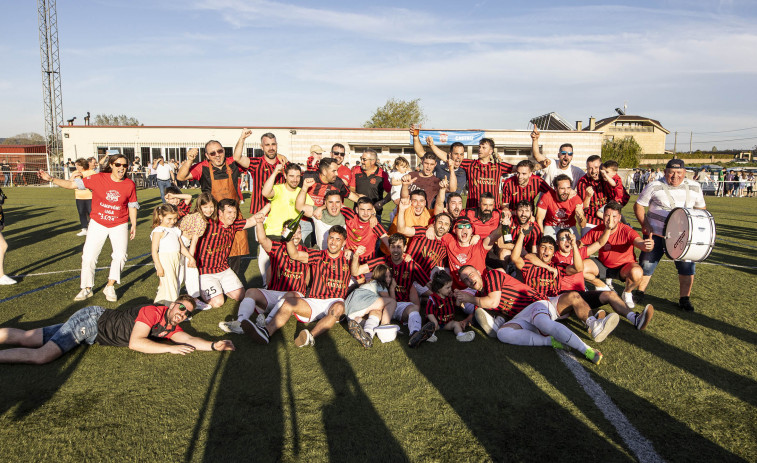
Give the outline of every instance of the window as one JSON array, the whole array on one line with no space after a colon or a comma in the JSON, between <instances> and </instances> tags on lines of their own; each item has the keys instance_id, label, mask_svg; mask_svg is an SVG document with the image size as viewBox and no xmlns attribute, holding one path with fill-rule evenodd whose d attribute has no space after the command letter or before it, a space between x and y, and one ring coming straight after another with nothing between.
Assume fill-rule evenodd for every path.
<instances>
[{"instance_id":1,"label":"window","mask_svg":"<svg viewBox=\"0 0 757 463\"><path fill-rule=\"evenodd\" d=\"M130 147L124 147L122 151L122 154L128 158L129 162L129 163L133 163L135 155L135 151L134 148Z\"/></svg>"},{"instance_id":2,"label":"window","mask_svg":"<svg viewBox=\"0 0 757 463\"><path fill-rule=\"evenodd\" d=\"M150 161L150 147L141 147L141 161L143 166L149 165L148 164L152 161Z\"/></svg>"}]
</instances>

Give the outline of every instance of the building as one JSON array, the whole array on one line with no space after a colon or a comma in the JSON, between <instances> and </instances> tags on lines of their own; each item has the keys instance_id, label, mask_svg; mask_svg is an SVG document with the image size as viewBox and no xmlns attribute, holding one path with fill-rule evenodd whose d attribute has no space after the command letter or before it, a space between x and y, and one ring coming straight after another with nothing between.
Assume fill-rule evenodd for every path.
<instances>
[{"instance_id":1,"label":"building","mask_svg":"<svg viewBox=\"0 0 757 463\"><path fill-rule=\"evenodd\" d=\"M592 116L589 121L589 127L584 130L591 131L603 131L603 140L615 141L627 137L632 137L642 147L642 154L665 154L665 138L670 132L663 127L659 121L642 116L626 115L618 115L596 121Z\"/></svg>"},{"instance_id":2,"label":"building","mask_svg":"<svg viewBox=\"0 0 757 463\"><path fill-rule=\"evenodd\" d=\"M64 159L102 155L109 149L117 149L131 160L138 156L144 166L159 156L185 161L187 149L198 148L202 154L205 143L210 140L219 140L230 157L243 127L187 126L61 126ZM420 164L413 150L412 141L407 129L337 128L322 127L252 127L253 135L246 140L245 149L248 156L260 156L260 136L269 131L277 137L279 152L294 162L305 163L308 156L310 146L317 143L327 152L335 142L345 145L347 153L345 161L354 166L365 148L373 148L378 152L380 161L392 163L397 156L405 156L414 167ZM555 157L561 143L572 143L576 153L575 161L580 167L588 156L601 154L602 133L594 131L543 131L540 140L542 151L550 157ZM531 155L530 130L457 130L456 132L469 132L494 139L499 159L515 164ZM467 157L475 158L478 151L478 143L467 142ZM441 140L448 140L447 133L454 131L434 130ZM473 137L460 137L467 140Z\"/></svg>"}]
</instances>

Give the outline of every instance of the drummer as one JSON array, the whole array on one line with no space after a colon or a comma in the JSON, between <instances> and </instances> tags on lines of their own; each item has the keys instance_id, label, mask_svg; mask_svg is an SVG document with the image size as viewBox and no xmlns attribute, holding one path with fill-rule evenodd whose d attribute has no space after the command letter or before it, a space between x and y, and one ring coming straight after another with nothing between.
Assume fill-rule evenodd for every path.
<instances>
[{"instance_id":1,"label":"drummer","mask_svg":"<svg viewBox=\"0 0 757 463\"><path fill-rule=\"evenodd\" d=\"M639 262L643 270L643 276L634 298L639 303L643 301L646 288L655 269L664 252L665 247L664 234L664 226L667 216L674 208L701 209L706 208L702 190L698 182L685 178L685 169L684 162L679 159L672 159L667 163L663 178L648 183L638 198L634 206L634 212L639 222L642 226L642 231L645 237L651 234L654 242L654 249L649 252L642 252L639 257ZM679 277L679 307L686 311L693 312L694 308L690 300L695 271L695 263L690 261L675 261ZM647 213L646 207L650 208Z\"/></svg>"}]
</instances>

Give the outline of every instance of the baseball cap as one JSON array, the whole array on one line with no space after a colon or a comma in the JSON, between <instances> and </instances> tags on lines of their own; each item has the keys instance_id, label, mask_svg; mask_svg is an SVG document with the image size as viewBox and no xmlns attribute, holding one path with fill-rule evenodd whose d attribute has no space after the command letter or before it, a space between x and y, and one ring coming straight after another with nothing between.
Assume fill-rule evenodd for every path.
<instances>
[{"instance_id":1,"label":"baseball cap","mask_svg":"<svg viewBox=\"0 0 757 463\"><path fill-rule=\"evenodd\" d=\"M472 224L469 218L467 217L459 217L455 222L454 227L456 228L461 225L466 225L472 226Z\"/></svg>"},{"instance_id":2,"label":"baseball cap","mask_svg":"<svg viewBox=\"0 0 757 463\"><path fill-rule=\"evenodd\" d=\"M671 159L666 165L666 169L677 168L685 168L685 165L683 160L679 159Z\"/></svg>"},{"instance_id":3,"label":"baseball cap","mask_svg":"<svg viewBox=\"0 0 757 463\"><path fill-rule=\"evenodd\" d=\"M318 145L312 145L310 148L310 152L314 152L320 154L321 154L325 151Z\"/></svg>"}]
</instances>

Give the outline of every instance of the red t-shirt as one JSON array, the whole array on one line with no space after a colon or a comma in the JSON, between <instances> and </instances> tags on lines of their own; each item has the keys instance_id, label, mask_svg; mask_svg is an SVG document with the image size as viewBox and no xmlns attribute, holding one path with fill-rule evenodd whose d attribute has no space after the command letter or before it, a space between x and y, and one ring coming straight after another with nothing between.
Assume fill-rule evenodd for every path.
<instances>
[{"instance_id":1,"label":"red t-shirt","mask_svg":"<svg viewBox=\"0 0 757 463\"><path fill-rule=\"evenodd\" d=\"M337 172L337 176L342 179L345 185L353 185L354 180L353 179L353 175L352 170L348 167L344 165L339 165Z\"/></svg>"},{"instance_id":2,"label":"red t-shirt","mask_svg":"<svg viewBox=\"0 0 757 463\"><path fill-rule=\"evenodd\" d=\"M129 179L125 179L119 182L112 181L110 173L98 173L82 179L84 186L88 189L92 191L92 210L90 215L91 219L104 226L110 228L129 222L128 203L137 203L136 187L133 181Z\"/></svg>"},{"instance_id":3,"label":"red t-shirt","mask_svg":"<svg viewBox=\"0 0 757 463\"><path fill-rule=\"evenodd\" d=\"M487 237L499 226L500 218L500 214L499 210L493 210L491 218L488 221L484 222L477 216L477 209L466 209L463 214L470 219L475 234L480 236L482 240Z\"/></svg>"},{"instance_id":4,"label":"red t-shirt","mask_svg":"<svg viewBox=\"0 0 757 463\"><path fill-rule=\"evenodd\" d=\"M585 281L582 273L575 273L577 274L569 275L565 274L563 278L560 279L559 286L560 292L575 290L576 291L585 291ZM560 252L555 252L552 259L551 265L564 269L572 265L573 265L573 254L571 251L568 256L563 256ZM588 258L587 248L583 247L578 249L580 256L584 259Z\"/></svg>"},{"instance_id":5,"label":"red t-shirt","mask_svg":"<svg viewBox=\"0 0 757 463\"><path fill-rule=\"evenodd\" d=\"M615 174L613 177L614 182L616 183L615 187L611 187L609 184L607 185L609 193L610 199L620 203L620 204L624 206L629 202L630 196L623 185L622 181L619 175Z\"/></svg>"},{"instance_id":6,"label":"red t-shirt","mask_svg":"<svg viewBox=\"0 0 757 463\"><path fill-rule=\"evenodd\" d=\"M346 219L345 223L347 232L346 248L350 250L356 250L358 246L365 246L367 252L361 256L360 261L362 263L374 257L376 253L375 252L376 243L379 238L387 233L383 225L379 222L375 227L371 227L369 222L362 222L356 213L353 217Z\"/></svg>"},{"instance_id":7,"label":"red t-shirt","mask_svg":"<svg viewBox=\"0 0 757 463\"><path fill-rule=\"evenodd\" d=\"M150 337L169 339L176 333L184 330L179 326L174 326L171 330L166 329L167 323L165 318L168 307L164 306L145 306L140 309L135 322L142 322L151 328Z\"/></svg>"},{"instance_id":8,"label":"red t-shirt","mask_svg":"<svg viewBox=\"0 0 757 463\"><path fill-rule=\"evenodd\" d=\"M559 202L556 191L552 191L543 194L538 204L538 208L546 210L545 218L543 224L547 226L571 227L576 225L575 211L577 207L582 207L583 202L578 195L574 196L563 202Z\"/></svg>"},{"instance_id":9,"label":"red t-shirt","mask_svg":"<svg viewBox=\"0 0 757 463\"><path fill-rule=\"evenodd\" d=\"M462 266L471 265L476 268L479 272L483 272L486 268L485 259L487 252L483 245L483 240L481 240L474 245L463 247L458 244L456 236L446 234L441 238L446 250L451 275L453 279L453 287L457 289L462 289L467 287L459 278L459 270Z\"/></svg>"},{"instance_id":10,"label":"red t-shirt","mask_svg":"<svg viewBox=\"0 0 757 463\"><path fill-rule=\"evenodd\" d=\"M629 263L636 263L636 258L633 243L635 239L640 238L639 234L632 228L628 225L619 222L617 229L610 236L606 245L598 250L598 255L600 262L608 268L616 268ZM580 240L586 246L587 246L597 241L600 237L605 229L604 223L588 231L588 233Z\"/></svg>"}]
</instances>

